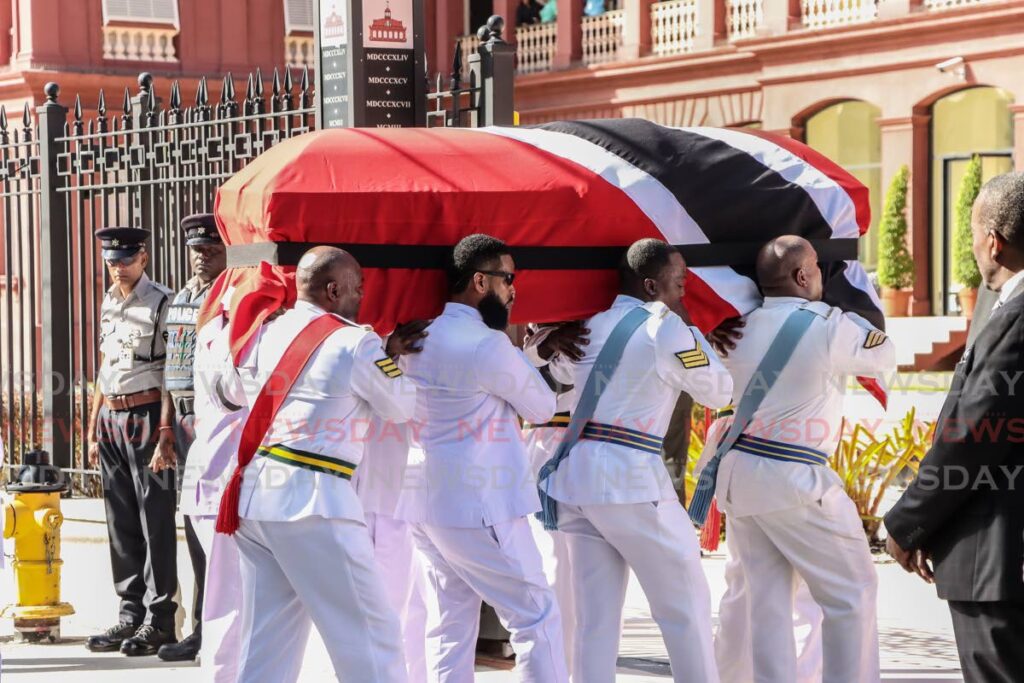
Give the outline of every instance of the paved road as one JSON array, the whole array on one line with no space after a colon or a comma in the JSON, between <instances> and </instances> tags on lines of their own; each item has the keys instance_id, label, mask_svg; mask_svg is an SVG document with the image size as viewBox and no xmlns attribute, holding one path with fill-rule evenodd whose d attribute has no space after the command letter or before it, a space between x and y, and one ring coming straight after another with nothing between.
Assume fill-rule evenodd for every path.
<instances>
[{"instance_id":1,"label":"paved road","mask_svg":"<svg viewBox=\"0 0 1024 683\"><path fill-rule=\"evenodd\" d=\"M65 505L64 552L64 598L76 607L77 613L63 621L64 643L57 645L28 645L11 642L12 626L8 620L0 624L0 647L4 662L4 681L23 683L74 683L92 681L139 683L139 673L145 671L145 683L195 680L194 668L168 665L153 658L129 659L117 654L101 655L89 653L82 644L87 636L109 626L116 618L116 599L111 588L109 557L100 502L75 500ZM950 621L945 605L934 596L934 590L892 564L878 564L881 580L879 616L884 681L961 681ZM628 588L624 633L620 650L619 682L664 681L669 678L665 651L640 588L633 580ZM309 645L301 680L312 682L333 679L329 662L321 640L314 635ZM724 555L714 554L703 560L716 604L724 589ZM481 671L476 679L485 683L510 683L516 680L512 673L501 671ZM11 573L8 567L0 584L0 600L5 604L11 601ZM187 576L187 557L183 537L179 541L179 575ZM184 604L190 604L192 587L184 586Z\"/></svg>"}]
</instances>

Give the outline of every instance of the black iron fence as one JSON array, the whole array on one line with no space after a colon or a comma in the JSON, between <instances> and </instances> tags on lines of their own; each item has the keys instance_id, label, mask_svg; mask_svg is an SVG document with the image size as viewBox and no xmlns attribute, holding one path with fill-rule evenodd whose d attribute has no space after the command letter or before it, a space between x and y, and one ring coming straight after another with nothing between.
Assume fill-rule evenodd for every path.
<instances>
[{"instance_id":1,"label":"black iron fence","mask_svg":"<svg viewBox=\"0 0 1024 683\"><path fill-rule=\"evenodd\" d=\"M182 216L212 210L217 187L264 151L283 140L312 130L315 119L314 95L308 70L295 74L287 68L267 80L259 70L249 74L240 100L231 74L223 78L219 100L211 103L207 81L202 79L188 105L177 81L163 100L149 74L140 74L137 93L119 92L116 105L101 91L94 115L85 116L80 98L64 99L57 83L46 84L46 102L33 111L26 104L19 125L11 124L6 111L0 108L0 197L3 201L0 271L0 437L4 459L1 478L31 449L43 448L52 454L54 464L70 472L76 490L97 491L98 479L85 461L85 440L91 387L98 361L97 332L100 304L109 282L93 233L101 227L117 225L144 227L151 231L149 276L177 291L187 279L187 254L178 225ZM428 126L469 126L512 123L513 49L501 40L502 25L491 22L483 29L486 39L469 61L469 85L465 86L461 56L453 66L450 88L442 91L440 80L428 96L435 113L428 116Z\"/></svg>"}]
</instances>

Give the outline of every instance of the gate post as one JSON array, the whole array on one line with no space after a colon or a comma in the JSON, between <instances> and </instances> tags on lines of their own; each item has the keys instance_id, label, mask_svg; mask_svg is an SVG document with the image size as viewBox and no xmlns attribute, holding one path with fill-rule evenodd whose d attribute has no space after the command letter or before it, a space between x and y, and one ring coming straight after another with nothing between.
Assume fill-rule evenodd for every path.
<instances>
[{"instance_id":1,"label":"gate post","mask_svg":"<svg viewBox=\"0 0 1024 683\"><path fill-rule=\"evenodd\" d=\"M85 283L72 283L70 269L70 235L65 194L59 192L58 158L66 143L57 142L57 138L64 136L68 109L57 102L59 86L52 82L45 85L46 102L36 109L39 129L40 169L40 237L39 244L41 309L44 313L41 317L41 387L43 415L42 448L51 453L53 466L61 468L72 468L74 383L72 376L72 345L71 290Z\"/></svg>"},{"instance_id":2,"label":"gate post","mask_svg":"<svg viewBox=\"0 0 1024 683\"><path fill-rule=\"evenodd\" d=\"M478 125L487 126L495 125L506 126L514 126L514 100L515 48L501 37L506 23L502 17L495 15L477 32L481 39L481 44L477 53L470 56L469 61L471 76L470 84L480 86L480 92L476 94L480 113Z\"/></svg>"}]
</instances>

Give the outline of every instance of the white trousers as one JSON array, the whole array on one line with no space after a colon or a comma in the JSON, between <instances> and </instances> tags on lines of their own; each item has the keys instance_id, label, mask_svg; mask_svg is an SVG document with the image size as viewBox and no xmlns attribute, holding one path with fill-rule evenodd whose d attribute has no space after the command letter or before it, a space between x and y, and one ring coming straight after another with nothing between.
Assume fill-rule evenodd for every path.
<instances>
[{"instance_id":1,"label":"white trousers","mask_svg":"<svg viewBox=\"0 0 1024 683\"><path fill-rule=\"evenodd\" d=\"M192 516L192 523L207 559L206 574L206 593L203 606L203 634L200 661L201 680L205 683L236 683L238 676L238 665L241 655L241 621L242 601L240 560L235 537L215 533L216 517Z\"/></svg>"},{"instance_id":2,"label":"white trousers","mask_svg":"<svg viewBox=\"0 0 1024 683\"><path fill-rule=\"evenodd\" d=\"M400 619L409 683L426 683L425 641L427 612L424 597L423 577L414 548L411 531L407 523L389 516L373 513L365 513L366 523L373 545L374 553L390 604Z\"/></svg>"},{"instance_id":3,"label":"white trousers","mask_svg":"<svg viewBox=\"0 0 1024 683\"><path fill-rule=\"evenodd\" d=\"M797 662L793 628L794 572L805 581L811 594L822 610L823 683L878 683L880 676L877 625L877 577L861 522L854 504L839 486L831 488L817 503L768 513L729 518L729 527L749 590L754 679L755 683L790 683L797 680Z\"/></svg>"},{"instance_id":4,"label":"white trousers","mask_svg":"<svg viewBox=\"0 0 1024 683\"><path fill-rule=\"evenodd\" d=\"M511 633L510 642L517 656L516 669L521 681L528 683L568 683L562 640L561 621L556 600L543 572L543 566L526 518L518 518L489 527L471 528L450 528L418 523L411 525L426 577L428 680L432 683L468 683L474 680L474 663L482 600L492 606L502 624Z\"/></svg>"},{"instance_id":5,"label":"white trousers","mask_svg":"<svg viewBox=\"0 0 1024 683\"><path fill-rule=\"evenodd\" d=\"M542 523L531 515L528 520L541 556L545 575L555 595L562 621L563 644L565 649L567 669L572 672L572 653L574 648L575 614L571 568L567 539L563 532L545 530Z\"/></svg>"},{"instance_id":6,"label":"white trousers","mask_svg":"<svg viewBox=\"0 0 1024 683\"><path fill-rule=\"evenodd\" d=\"M722 683L748 683L753 680L753 653L750 633L752 616L750 610L749 592L741 564L736 556L735 541L727 519L726 542L730 552L724 570L727 588L720 602L718 628L715 635L715 652L717 665ZM797 676L794 683L820 683L822 674L822 658L821 635L822 611L811 595L806 583L797 574L793 612L793 625L797 648Z\"/></svg>"},{"instance_id":7,"label":"white trousers","mask_svg":"<svg viewBox=\"0 0 1024 683\"><path fill-rule=\"evenodd\" d=\"M242 646L238 683L286 683L298 680L311 626L315 624L328 650L338 681L374 683L400 683L407 679L398 619L390 605L374 559L371 542L364 524L351 520L312 516L293 521L273 522L242 519L236 538L241 561L243 603L241 632Z\"/></svg>"},{"instance_id":8,"label":"white trousers","mask_svg":"<svg viewBox=\"0 0 1024 683\"><path fill-rule=\"evenodd\" d=\"M576 628L573 683L614 683L622 625L622 616L630 568L634 572L649 602L653 618L661 630L671 663L674 682L716 683L718 679L713 650L710 591L701 564L697 536L685 511L677 501L578 506L558 504L558 526L567 537L575 597Z\"/></svg>"}]
</instances>

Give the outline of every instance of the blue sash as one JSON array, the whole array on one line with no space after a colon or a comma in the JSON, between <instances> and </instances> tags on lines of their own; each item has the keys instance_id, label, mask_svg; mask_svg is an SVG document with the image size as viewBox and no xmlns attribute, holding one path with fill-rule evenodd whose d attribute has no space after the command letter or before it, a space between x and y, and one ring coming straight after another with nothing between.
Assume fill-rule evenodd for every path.
<instances>
[{"instance_id":1,"label":"blue sash","mask_svg":"<svg viewBox=\"0 0 1024 683\"><path fill-rule=\"evenodd\" d=\"M639 306L627 313L613 329L597 357L585 385L579 395L577 405L571 416L565 435L551 459L541 469L538 476L538 486L542 508L536 515L547 530L557 530L556 502L548 494L550 483L549 478L557 469L561 461L567 457L575 444L581 439L585 425L590 422L604 389L610 381L620 361L626 344L636 330L650 315L650 311Z\"/></svg>"},{"instance_id":2,"label":"blue sash","mask_svg":"<svg viewBox=\"0 0 1024 683\"><path fill-rule=\"evenodd\" d=\"M772 342L747 386L735 412L734 419L730 429L720 442L713 457L709 460L702 471L689 508L689 515L695 524L702 525L706 519L715 491L719 464L723 456L732 448L748 425L757 409L790 359L797 345L811 325L817 314L801 307L791 313Z\"/></svg>"}]
</instances>

